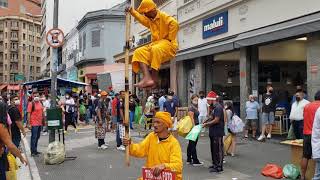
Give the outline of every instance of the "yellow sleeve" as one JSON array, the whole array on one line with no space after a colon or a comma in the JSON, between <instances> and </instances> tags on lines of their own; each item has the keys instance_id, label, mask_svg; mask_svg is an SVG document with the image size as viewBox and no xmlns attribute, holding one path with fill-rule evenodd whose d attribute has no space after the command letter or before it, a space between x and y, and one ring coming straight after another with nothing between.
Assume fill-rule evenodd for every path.
<instances>
[{"instance_id":1,"label":"yellow sleeve","mask_svg":"<svg viewBox=\"0 0 320 180\"><path fill-rule=\"evenodd\" d=\"M171 42L172 41L176 40L178 31L179 29L179 25L177 21L177 20L172 17L170 17L169 20L169 29L168 38Z\"/></svg>"},{"instance_id":2,"label":"yellow sleeve","mask_svg":"<svg viewBox=\"0 0 320 180\"><path fill-rule=\"evenodd\" d=\"M146 17L143 15L142 15L133 8L131 8L130 11L131 15L139 22L144 26L148 28L150 27L149 24L150 20Z\"/></svg>"},{"instance_id":3,"label":"yellow sleeve","mask_svg":"<svg viewBox=\"0 0 320 180\"><path fill-rule=\"evenodd\" d=\"M149 147L150 137L149 139L150 135L148 135L143 141L138 144L131 144L130 147L129 151L131 156L137 157L139 158L146 157L148 153Z\"/></svg>"},{"instance_id":4,"label":"yellow sleeve","mask_svg":"<svg viewBox=\"0 0 320 180\"><path fill-rule=\"evenodd\" d=\"M174 171L178 174L181 174L182 172L183 165L182 158L181 148L179 143L180 142L176 141L172 148L172 151L170 155L170 163L164 163L166 169L171 169L169 170Z\"/></svg>"}]
</instances>

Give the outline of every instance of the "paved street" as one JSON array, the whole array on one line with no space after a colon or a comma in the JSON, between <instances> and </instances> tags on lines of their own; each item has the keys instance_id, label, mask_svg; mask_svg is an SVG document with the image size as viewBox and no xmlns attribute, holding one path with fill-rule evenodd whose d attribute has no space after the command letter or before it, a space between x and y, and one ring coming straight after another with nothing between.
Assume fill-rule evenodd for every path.
<instances>
[{"instance_id":1,"label":"paved street","mask_svg":"<svg viewBox=\"0 0 320 180\"><path fill-rule=\"evenodd\" d=\"M44 165L43 157L34 158L37 166L40 177L44 180L62 180L67 179L74 180L115 180L136 179L140 173L140 170L143 165L143 160L131 158L131 167L127 168L124 164L124 153L115 149L115 136L111 133L107 134L106 140L110 145L109 150L97 150L97 142L94 136L94 127L82 129L76 134L71 129L69 134L66 138L66 144L67 156L77 156L77 159L73 161L67 161L59 165ZM209 173L207 168L210 164L211 155L210 157L209 141L208 137L201 137L198 144L198 153L200 160L205 163L205 167L194 167L184 164L184 180L190 180L201 179L208 180L212 179L223 180L231 179L235 177L239 180L260 180L267 179L260 175L260 170L267 162L272 162L284 165L289 162L290 151L288 147L283 145L278 144L279 140L272 140L265 143L249 140L240 140L237 156L233 158L226 156L225 172L222 174L217 175ZM48 140L48 136L42 136L39 145L39 150L44 153ZM186 151L187 141L180 139L181 144L183 149L184 161L186 160ZM141 140L136 132L132 132L133 136L136 142ZM30 169L35 169L35 166Z\"/></svg>"}]
</instances>

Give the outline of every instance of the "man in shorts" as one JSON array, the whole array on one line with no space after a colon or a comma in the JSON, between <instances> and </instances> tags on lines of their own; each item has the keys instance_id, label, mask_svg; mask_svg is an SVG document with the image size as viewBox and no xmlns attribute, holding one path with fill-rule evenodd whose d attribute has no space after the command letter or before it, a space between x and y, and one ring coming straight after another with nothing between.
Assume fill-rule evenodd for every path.
<instances>
[{"instance_id":1,"label":"man in shorts","mask_svg":"<svg viewBox=\"0 0 320 180\"><path fill-rule=\"evenodd\" d=\"M246 108L245 106L246 112L246 117L245 134L245 138L248 138L248 132L251 127L252 131L252 138L256 139L256 133L258 117L258 112L260 108L259 104L255 99L253 95L250 95L249 97L249 101L246 102Z\"/></svg>"},{"instance_id":2,"label":"man in shorts","mask_svg":"<svg viewBox=\"0 0 320 180\"><path fill-rule=\"evenodd\" d=\"M262 141L265 140L266 137L265 134L268 127L268 133L267 138L270 139L271 139L272 126L274 124L275 114L277 99L273 91L273 87L270 85L268 85L267 88L267 93L263 95L262 102L263 103L262 110L262 124L263 122L262 132L259 138L258 137L258 141Z\"/></svg>"},{"instance_id":3,"label":"man in shorts","mask_svg":"<svg viewBox=\"0 0 320 180\"><path fill-rule=\"evenodd\" d=\"M317 110L320 106L320 91L318 91L315 95L315 101L310 103L309 104L305 106L303 116L304 116L303 139L304 139L303 144L303 157L301 161L301 179L305 180L305 175L307 170L308 162L312 157L311 135L312 133L313 124L315 117L315 115Z\"/></svg>"}]
</instances>

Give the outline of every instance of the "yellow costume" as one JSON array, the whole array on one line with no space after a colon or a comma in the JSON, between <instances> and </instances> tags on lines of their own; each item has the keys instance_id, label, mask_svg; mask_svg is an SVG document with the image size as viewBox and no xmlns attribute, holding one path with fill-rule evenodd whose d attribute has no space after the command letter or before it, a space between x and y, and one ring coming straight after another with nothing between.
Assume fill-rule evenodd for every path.
<instances>
[{"instance_id":1,"label":"yellow costume","mask_svg":"<svg viewBox=\"0 0 320 180\"><path fill-rule=\"evenodd\" d=\"M179 27L178 23L176 19L170 16L165 13L158 10L156 17L152 20L143 15L143 14L152 10L156 8L156 4L151 0L143 0L137 10L137 11L131 8L130 12L134 18L146 27L150 29L152 37L152 42L145 46L136 49L133 55L132 64L133 70L136 74L139 70L139 62L146 64L155 70L159 70L162 63L166 62L173 58L176 54L178 47L177 34Z\"/></svg>"},{"instance_id":2,"label":"yellow costume","mask_svg":"<svg viewBox=\"0 0 320 180\"><path fill-rule=\"evenodd\" d=\"M140 144L131 144L129 148L130 155L135 157L142 158L146 157L147 159L145 165L146 168L151 168L157 165L164 164L165 169L173 171L177 174L177 180L182 180L182 170L183 166L181 150L180 144L177 140L173 135L169 135L167 139L160 141L157 135L152 131ZM155 117L163 122L168 128L172 127L171 115L167 112L157 112ZM141 178L137 180L143 180Z\"/></svg>"},{"instance_id":3,"label":"yellow costume","mask_svg":"<svg viewBox=\"0 0 320 180\"><path fill-rule=\"evenodd\" d=\"M182 180L182 172L183 164L182 159L181 148L179 143L175 137L171 135L165 140L159 142L158 136L152 131L140 144L130 144L130 155L132 156L141 158L146 157L147 159L144 167L150 168L157 165L164 164L166 169L173 171L177 174L177 180ZM143 180L141 178L137 180Z\"/></svg>"}]
</instances>

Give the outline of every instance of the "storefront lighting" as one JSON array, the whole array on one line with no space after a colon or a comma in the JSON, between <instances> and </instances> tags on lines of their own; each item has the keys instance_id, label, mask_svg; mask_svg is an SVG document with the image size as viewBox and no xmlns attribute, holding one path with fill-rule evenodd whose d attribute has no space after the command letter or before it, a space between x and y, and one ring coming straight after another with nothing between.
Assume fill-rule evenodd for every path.
<instances>
[{"instance_id":1,"label":"storefront lighting","mask_svg":"<svg viewBox=\"0 0 320 180\"><path fill-rule=\"evenodd\" d=\"M227 83L230 84L234 83L232 82L232 78L230 77L227 78Z\"/></svg>"},{"instance_id":2,"label":"storefront lighting","mask_svg":"<svg viewBox=\"0 0 320 180\"><path fill-rule=\"evenodd\" d=\"M298 41L306 41L307 39L307 37L304 37L296 39Z\"/></svg>"}]
</instances>

